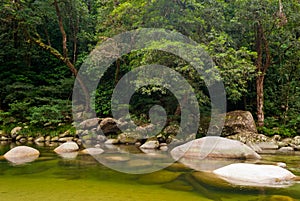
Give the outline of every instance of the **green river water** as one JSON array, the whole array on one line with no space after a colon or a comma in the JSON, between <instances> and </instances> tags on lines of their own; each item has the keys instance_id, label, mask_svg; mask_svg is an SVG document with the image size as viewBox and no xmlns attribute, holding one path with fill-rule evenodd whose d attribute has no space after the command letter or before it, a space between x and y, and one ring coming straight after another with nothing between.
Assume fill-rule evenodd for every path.
<instances>
[{"instance_id":1,"label":"green river water","mask_svg":"<svg viewBox=\"0 0 300 201\"><path fill-rule=\"evenodd\" d=\"M203 184L192 184L185 179L192 171L183 171L176 179L172 181L156 183L151 181L154 179L146 175L136 175L121 173L110 169L102 165L89 155L79 155L74 159L64 159L56 155L51 147L37 147L41 153L40 157L36 161L22 165L13 165L3 159L0 159L0 201L107 201L204 201L208 200L223 201L231 200L242 201L289 201L288 197L298 200L300 197L300 184L296 184L288 188L271 190L262 189L258 190L246 190L241 187L235 187L231 189L224 189ZM279 161L286 162L290 170L295 174L300 175L300 154L293 155L263 155L263 161ZM0 155L3 155L10 148L7 146L0 146ZM173 169L167 168L161 173L179 173Z\"/></svg>"}]
</instances>

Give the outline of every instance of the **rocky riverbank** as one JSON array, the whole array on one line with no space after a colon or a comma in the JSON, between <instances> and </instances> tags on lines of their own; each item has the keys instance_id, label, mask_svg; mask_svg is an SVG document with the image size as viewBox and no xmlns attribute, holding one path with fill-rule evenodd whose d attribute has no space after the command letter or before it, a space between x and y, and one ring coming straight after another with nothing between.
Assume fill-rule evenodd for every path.
<instances>
[{"instance_id":1,"label":"rocky riverbank","mask_svg":"<svg viewBox=\"0 0 300 201\"><path fill-rule=\"evenodd\" d=\"M83 145L94 146L101 143L118 145L135 145L140 147L143 149L154 149L167 150L170 143L178 144L182 144L187 141L195 139L196 135L192 133L185 138L187 139L177 139L176 135L180 130L179 126L175 124L166 126L162 132L155 136L151 136L155 128L154 125L150 124L143 126L139 126L131 130L128 129L129 123L123 119L117 120L110 118L93 118L82 121L79 125L76 126L76 135L72 134L69 130L57 136L52 137L48 135L32 137L23 134L19 134L23 127L16 127L12 129L10 133L4 133L0 130L0 143L3 144L14 142L18 145L31 144L36 144L42 146L57 146L62 143L70 141L76 142L79 146ZM247 145L257 152L260 153L292 153L295 151L300 151L300 135L289 138L284 138L279 135L275 135L270 137L258 133L251 113L246 111L235 111L227 113L224 127L221 136L230 139L237 140ZM125 129L129 130L129 132L123 133L120 132Z\"/></svg>"}]
</instances>

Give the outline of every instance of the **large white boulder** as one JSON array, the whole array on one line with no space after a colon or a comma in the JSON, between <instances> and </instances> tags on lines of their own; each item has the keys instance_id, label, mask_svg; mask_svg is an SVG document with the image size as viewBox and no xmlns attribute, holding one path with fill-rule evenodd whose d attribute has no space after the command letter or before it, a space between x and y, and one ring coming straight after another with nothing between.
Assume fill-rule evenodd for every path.
<instances>
[{"instance_id":1,"label":"large white boulder","mask_svg":"<svg viewBox=\"0 0 300 201\"><path fill-rule=\"evenodd\" d=\"M4 156L4 158L11 162L15 164L21 164L33 161L39 157L40 153L39 151L31 147L25 146L17 146L7 152Z\"/></svg>"},{"instance_id":2,"label":"large white boulder","mask_svg":"<svg viewBox=\"0 0 300 201\"><path fill-rule=\"evenodd\" d=\"M290 185L292 180L296 177L293 173L281 167L273 165L260 165L256 164L238 163L234 163L236 164L231 164L227 166L214 170L213 173L219 176L228 182L236 185L251 186L277 187L284 187Z\"/></svg>"},{"instance_id":3,"label":"large white boulder","mask_svg":"<svg viewBox=\"0 0 300 201\"><path fill-rule=\"evenodd\" d=\"M179 160L180 158L191 159L199 159L197 160L211 158L234 159L260 159L261 157L256 152L246 145L238 141L224 138L222 137L210 136L194 140L174 148L171 152L172 157L176 160Z\"/></svg>"}]
</instances>

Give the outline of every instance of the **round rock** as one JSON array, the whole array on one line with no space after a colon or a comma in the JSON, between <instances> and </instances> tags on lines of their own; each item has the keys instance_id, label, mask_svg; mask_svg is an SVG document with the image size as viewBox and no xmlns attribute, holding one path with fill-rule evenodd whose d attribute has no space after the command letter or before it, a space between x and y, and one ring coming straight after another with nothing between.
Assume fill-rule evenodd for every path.
<instances>
[{"instance_id":1,"label":"round rock","mask_svg":"<svg viewBox=\"0 0 300 201\"><path fill-rule=\"evenodd\" d=\"M59 153L63 153L74 152L78 150L79 149L78 145L74 142L66 142L62 144L58 147L54 149L54 152Z\"/></svg>"},{"instance_id":2,"label":"round rock","mask_svg":"<svg viewBox=\"0 0 300 201\"><path fill-rule=\"evenodd\" d=\"M16 164L20 164L33 161L39 157L40 153L39 151L31 147L25 146L17 146L19 147L15 147L9 151L4 155L4 158L11 162Z\"/></svg>"}]
</instances>

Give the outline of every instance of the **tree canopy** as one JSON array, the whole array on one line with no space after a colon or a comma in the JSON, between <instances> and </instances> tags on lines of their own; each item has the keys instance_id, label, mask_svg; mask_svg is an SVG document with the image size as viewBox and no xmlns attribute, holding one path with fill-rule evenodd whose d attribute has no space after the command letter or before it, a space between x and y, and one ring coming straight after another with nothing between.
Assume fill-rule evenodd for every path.
<instances>
[{"instance_id":1,"label":"tree canopy","mask_svg":"<svg viewBox=\"0 0 300 201\"><path fill-rule=\"evenodd\" d=\"M85 59L97 45L120 33L141 28L160 28L181 33L196 42L210 55L219 71L226 90L228 110L242 109L249 110L253 113L262 132L270 134L296 135L300 128L300 62L300 4L298 0L285 1L277 0L218 0L212 1L204 0L41 0L2 0L0 4L0 18L1 22L0 33L0 122L4 125L23 123L43 128L47 124L72 123L71 106L72 89L75 77ZM155 48L133 51L117 59L105 73L95 92L95 110L99 117L111 116L110 102L114 87L125 74L142 65L157 64L167 66L183 75L195 90L202 115L210 113L210 97L203 79L198 75L189 63L175 55L154 49L160 45L167 45L168 41L160 44L151 44ZM171 119L176 119L180 112L177 101L171 93L162 87L151 88L143 87L131 98L131 111L136 119L148 119L148 109L155 104L163 104ZM81 83L84 92L85 85Z\"/></svg>"}]
</instances>

